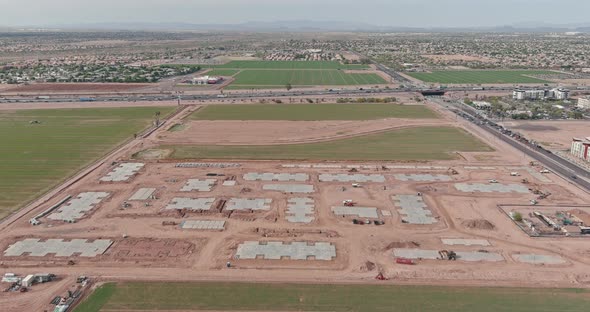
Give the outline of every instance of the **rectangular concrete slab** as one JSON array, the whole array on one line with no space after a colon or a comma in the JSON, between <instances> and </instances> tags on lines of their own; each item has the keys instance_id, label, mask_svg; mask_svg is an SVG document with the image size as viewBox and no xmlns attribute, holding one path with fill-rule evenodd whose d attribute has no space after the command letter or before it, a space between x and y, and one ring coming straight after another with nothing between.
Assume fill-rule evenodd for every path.
<instances>
[{"instance_id":1,"label":"rectangular concrete slab","mask_svg":"<svg viewBox=\"0 0 590 312\"><path fill-rule=\"evenodd\" d=\"M222 184L222 186L235 186L237 183L237 181L233 180L227 180L229 181L224 181Z\"/></svg>"},{"instance_id":2,"label":"rectangular concrete slab","mask_svg":"<svg viewBox=\"0 0 590 312\"><path fill-rule=\"evenodd\" d=\"M442 238L441 240L443 244L448 245L454 245L475 246L490 246L490 244L488 240L484 239L472 239L450 238Z\"/></svg>"},{"instance_id":3,"label":"rectangular concrete slab","mask_svg":"<svg viewBox=\"0 0 590 312\"><path fill-rule=\"evenodd\" d=\"M370 182L381 183L385 182L385 178L383 175L375 174L319 174L319 181L324 182L354 182L361 183Z\"/></svg>"},{"instance_id":4,"label":"rectangular concrete slab","mask_svg":"<svg viewBox=\"0 0 590 312\"><path fill-rule=\"evenodd\" d=\"M175 209L179 210L183 209L194 210L210 210L216 198L184 198L178 197L172 199L170 203L167 205L165 209Z\"/></svg>"},{"instance_id":5,"label":"rectangular concrete slab","mask_svg":"<svg viewBox=\"0 0 590 312\"><path fill-rule=\"evenodd\" d=\"M501 254L489 252L484 252L472 251L468 252L458 251L456 252L457 256L457 259L462 261L475 262L480 261L495 262L502 261L505 259L504 258Z\"/></svg>"},{"instance_id":6,"label":"rectangular concrete slab","mask_svg":"<svg viewBox=\"0 0 590 312\"><path fill-rule=\"evenodd\" d=\"M480 192L491 193L495 192L504 193L509 193L513 192L520 193L529 193L528 188L522 185L516 184L509 184L491 183L487 184L481 183L471 183L473 184L465 183L456 183L455 186L456 189L463 192Z\"/></svg>"},{"instance_id":7,"label":"rectangular concrete slab","mask_svg":"<svg viewBox=\"0 0 590 312\"><path fill-rule=\"evenodd\" d=\"M315 206L313 198L289 198L287 206L286 217L287 221L294 223L310 223L315 219L314 214L314 210Z\"/></svg>"},{"instance_id":8,"label":"rectangular concrete slab","mask_svg":"<svg viewBox=\"0 0 590 312\"><path fill-rule=\"evenodd\" d=\"M293 173L295 174L287 173L245 173L243 179L249 181L281 181L285 182L290 181L303 182L309 180L309 175L304 173Z\"/></svg>"},{"instance_id":9,"label":"rectangular concrete slab","mask_svg":"<svg viewBox=\"0 0 590 312\"><path fill-rule=\"evenodd\" d=\"M428 259L433 260L440 259L439 250L408 249L400 248L398 249L394 249L393 253L395 257L401 257L411 259ZM497 253L473 251L457 251L457 260L472 262L480 261L484 261L495 262L504 260L503 256Z\"/></svg>"},{"instance_id":10,"label":"rectangular concrete slab","mask_svg":"<svg viewBox=\"0 0 590 312\"><path fill-rule=\"evenodd\" d=\"M555 264L562 264L566 262L564 259L558 256L545 255L531 254L513 254L512 256L516 261L525 263L538 264L544 264L548 265Z\"/></svg>"},{"instance_id":11,"label":"rectangular concrete slab","mask_svg":"<svg viewBox=\"0 0 590 312\"><path fill-rule=\"evenodd\" d=\"M431 212L423 201L423 199L421 196L413 195L396 195L391 197L398 209L399 214L401 215L402 221L411 224L423 224L421 225L433 224L438 221L433 217Z\"/></svg>"},{"instance_id":12,"label":"rectangular concrete slab","mask_svg":"<svg viewBox=\"0 0 590 312\"><path fill-rule=\"evenodd\" d=\"M186 220L181 222L180 227L180 228L184 229L207 230L224 230L225 228L225 221L211 220Z\"/></svg>"},{"instance_id":13,"label":"rectangular concrete slab","mask_svg":"<svg viewBox=\"0 0 590 312\"><path fill-rule=\"evenodd\" d=\"M443 175L419 174L395 174L394 176L397 180L404 181L427 182L442 182L451 181L452 179L451 177L447 175Z\"/></svg>"},{"instance_id":14,"label":"rectangular concrete slab","mask_svg":"<svg viewBox=\"0 0 590 312\"><path fill-rule=\"evenodd\" d=\"M238 163L212 163L192 162L188 162L186 163L177 163L174 167L181 168L230 168L239 167L242 165Z\"/></svg>"},{"instance_id":15,"label":"rectangular concrete slab","mask_svg":"<svg viewBox=\"0 0 590 312\"><path fill-rule=\"evenodd\" d=\"M434 260L439 258L440 256L437 250L431 250L413 249L409 249L397 248L393 250L394 257L398 257L412 259L429 259Z\"/></svg>"},{"instance_id":16,"label":"rectangular concrete slab","mask_svg":"<svg viewBox=\"0 0 590 312\"><path fill-rule=\"evenodd\" d=\"M70 200L64 205L60 207L57 211L51 214L47 217L48 219L65 221L66 222L74 222L79 219L83 217L86 213L92 209L98 204L105 198L109 196L110 193L106 192L83 192L85 193L80 193L77 197Z\"/></svg>"},{"instance_id":17,"label":"rectangular concrete slab","mask_svg":"<svg viewBox=\"0 0 590 312\"><path fill-rule=\"evenodd\" d=\"M210 191L215 184L216 183L216 179L189 179L186 184L182 187L180 191L184 192L195 191L205 192Z\"/></svg>"},{"instance_id":18,"label":"rectangular concrete slab","mask_svg":"<svg viewBox=\"0 0 590 312\"><path fill-rule=\"evenodd\" d=\"M377 208L373 207L360 207L340 206L336 206L331 208L335 215L344 216L356 216L362 218L375 218L373 219L379 218Z\"/></svg>"},{"instance_id":19,"label":"rectangular concrete slab","mask_svg":"<svg viewBox=\"0 0 590 312\"><path fill-rule=\"evenodd\" d=\"M121 182L129 180L133 176L145 165L142 163L122 163L106 175L100 179L100 181L107 182Z\"/></svg>"},{"instance_id":20,"label":"rectangular concrete slab","mask_svg":"<svg viewBox=\"0 0 590 312\"><path fill-rule=\"evenodd\" d=\"M133 194L129 199L131 201L135 201L146 200L150 198L152 196L156 189L154 188L141 188Z\"/></svg>"},{"instance_id":21,"label":"rectangular concrete slab","mask_svg":"<svg viewBox=\"0 0 590 312\"><path fill-rule=\"evenodd\" d=\"M260 198L231 198L226 204L225 210L231 210L270 210L270 206L272 202L272 199Z\"/></svg>"},{"instance_id":22,"label":"rectangular concrete slab","mask_svg":"<svg viewBox=\"0 0 590 312\"><path fill-rule=\"evenodd\" d=\"M45 256L49 254L53 254L57 257L69 257L77 254L82 257L94 257L102 254L114 243L110 240L98 239L99 240L89 241L85 239L73 239L65 242L63 239L49 239L42 241L38 238L29 238L17 242L9 246L4 252L4 256L22 256L26 254L30 256L41 257Z\"/></svg>"},{"instance_id":23,"label":"rectangular concrete slab","mask_svg":"<svg viewBox=\"0 0 590 312\"><path fill-rule=\"evenodd\" d=\"M306 243L308 242L293 242L289 243L285 242L270 242L246 241L238 246L236 253L236 259L255 259L260 257L266 260L279 260L285 258L292 260L308 260L312 258L315 260L322 260L326 261L333 260L336 256L336 249L334 245L330 243L324 242Z\"/></svg>"},{"instance_id":24,"label":"rectangular concrete slab","mask_svg":"<svg viewBox=\"0 0 590 312\"><path fill-rule=\"evenodd\" d=\"M301 184L265 184L267 185L263 185L263 190L269 190L280 191L286 193L313 193L314 189L313 185Z\"/></svg>"}]
</instances>

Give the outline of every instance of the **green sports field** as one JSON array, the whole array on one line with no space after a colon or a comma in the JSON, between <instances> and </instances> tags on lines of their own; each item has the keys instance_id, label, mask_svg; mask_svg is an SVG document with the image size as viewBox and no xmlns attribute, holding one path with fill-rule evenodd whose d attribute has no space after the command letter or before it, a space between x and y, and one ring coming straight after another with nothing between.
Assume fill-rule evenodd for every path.
<instances>
[{"instance_id":1,"label":"green sports field","mask_svg":"<svg viewBox=\"0 0 590 312\"><path fill-rule=\"evenodd\" d=\"M565 312L586 311L590 303L590 291L580 289L491 288L382 285L317 285L294 284L200 283L130 282L126 283L108 283L99 288L76 308L73 312L146 311L312 311L361 312L380 311L421 312L425 311L482 312Z\"/></svg>"},{"instance_id":2,"label":"green sports field","mask_svg":"<svg viewBox=\"0 0 590 312\"><path fill-rule=\"evenodd\" d=\"M294 87L303 87L327 85L332 85L336 86L345 85L368 85L385 84L388 82L380 76L374 73L346 73L345 70L359 70L368 69L369 65L346 64L330 61L232 61L225 64L215 65L198 65L204 68L214 68L209 74L215 76L233 76L235 80L226 89L248 89L252 88L256 89L284 87L289 83Z\"/></svg>"},{"instance_id":3,"label":"green sports field","mask_svg":"<svg viewBox=\"0 0 590 312\"><path fill-rule=\"evenodd\" d=\"M529 83L545 83L550 82L544 80L527 76L528 75L545 75L556 74L551 71L525 70L466 70L464 71L434 71L430 73L405 73L408 75L419 80L430 83L453 84L506 84Z\"/></svg>"},{"instance_id":4,"label":"green sports field","mask_svg":"<svg viewBox=\"0 0 590 312\"><path fill-rule=\"evenodd\" d=\"M163 116L171 112L172 108L151 107L149 108L106 108L94 109L90 108L70 109L0 111L0 145L2 149L0 156L0 217L3 217L76 172L85 165L105 154L120 143L149 126L156 111L160 111ZM41 124L29 124L35 119Z\"/></svg>"},{"instance_id":5,"label":"green sports field","mask_svg":"<svg viewBox=\"0 0 590 312\"><path fill-rule=\"evenodd\" d=\"M389 118L437 118L436 114L425 106L421 105L377 104L244 104L237 104L233 105L209 105L193 113L190 118L197 120L279 120L302 121L329 120L365 120Z\"/></svg>"},{"instance_id":6,"label":"green sports field","mask_svg":"<svg viewBox=\"0 0 590 312\"><path fill-rule=\"evenodd\" d=\"M348 73L338 70L281 70L243 70L235 76L235 80L232 85L242 86L244 85L255 86L262 85L269 86L290 84L294 86L338 85L366 85L383 84L387 83L383 78L376 74L372 73Z\"/></svg>"},{"instance_id":7,"label":"green sports field","mask_svg":"<svg viewBox=\"0 0 590 312\"><path fill-rule=\"evenodd\" d=\"M348 160L387 161L402 160L406 161L429 160L448 160L456 158L455 151L471 152L484 151L491 151L490 147L462 129L442 126L444 127L420 127L389 131L384 133L367 135L350 138L317 143L281 145L255 146L190 145L162 146L160 148L172 150L171 158L178 159L243 159L266 160Z\"/></svg>"}]
</instances>

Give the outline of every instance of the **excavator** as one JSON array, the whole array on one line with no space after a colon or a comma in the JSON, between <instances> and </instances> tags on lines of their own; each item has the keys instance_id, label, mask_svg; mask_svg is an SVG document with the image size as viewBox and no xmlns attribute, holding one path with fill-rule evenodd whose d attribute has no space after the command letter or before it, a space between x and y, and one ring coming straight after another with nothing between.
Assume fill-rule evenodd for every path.
<instances>
[{"instance_id":1,"label":"excavator","mask_svg":"<svg viewBox=\"0 0 590 312\"><path fill-rule=\"evenodd\" d=\"M440 250L439 253L441 261L442 260L457 260L457 256L455 252L453 251L444 250Z\"/></svg>"}]
</instances>

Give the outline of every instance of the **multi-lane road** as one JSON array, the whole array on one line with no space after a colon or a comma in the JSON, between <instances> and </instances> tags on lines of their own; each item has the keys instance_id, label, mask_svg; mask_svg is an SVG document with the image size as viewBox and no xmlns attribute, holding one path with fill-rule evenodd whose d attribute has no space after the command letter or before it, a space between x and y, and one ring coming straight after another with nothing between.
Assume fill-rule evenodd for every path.
<instances>
[{"instance_id":1,"label":"multi-lane road","mask_svg":"<svg viewBox=\"0 0 590 312\"><path fill-rule=\"evenodd\" d=\"M456 101L445 102L441 99L431 98L432 102L439 104L450 109L459 114L464 118L470 120L473 124L490 133L541 164L554 173L558 174L587 191L590 191L590 172L583 168L545 149L541 148L534 144L522 142L509 135L494 123L489 121L477 114L476 110L460 102Z\"/></svg>"}]
</instances>

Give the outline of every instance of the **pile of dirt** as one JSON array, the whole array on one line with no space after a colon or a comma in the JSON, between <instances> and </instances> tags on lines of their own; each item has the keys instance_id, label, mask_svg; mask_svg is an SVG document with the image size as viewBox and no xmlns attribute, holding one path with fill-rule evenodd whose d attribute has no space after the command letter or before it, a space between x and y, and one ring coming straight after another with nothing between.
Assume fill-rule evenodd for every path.
<instances>
[{"instance_id":1,"label":"pile of dirt","mask_svg":"<svg viewBox=\"0 0 590 312\"><path fill-rule=\"evenodd\" d=\"M493 230L495 229L495 225L487 220L483 219L473 219L469 220L462 221L462 225L467 228L473 229L488 230Z\"/></svg>"},{"instance_id":2,"label":"pile of dirt","mask_svg":"<svg viewBox=\"0 0 590 312\"><path fill-rule=\"evenodd\" d=\"M366 261L362 266L361 264L360 271L363 272L367 272L372 271L376 268L376 264L370 261Z\"/></svg>"},{"instance_id":3,"label":"pile of dirt","mask_svg":"<svg viewBox=\"0 0 590 312\"><path fill-rule=\"evenodd\" d=\"M384 249L384 251L387 251L396 248L415 248L420 247L420 244L416 242L412 241L410 242L393 242L387 245Z\"/></svg>"}]
</instances>

